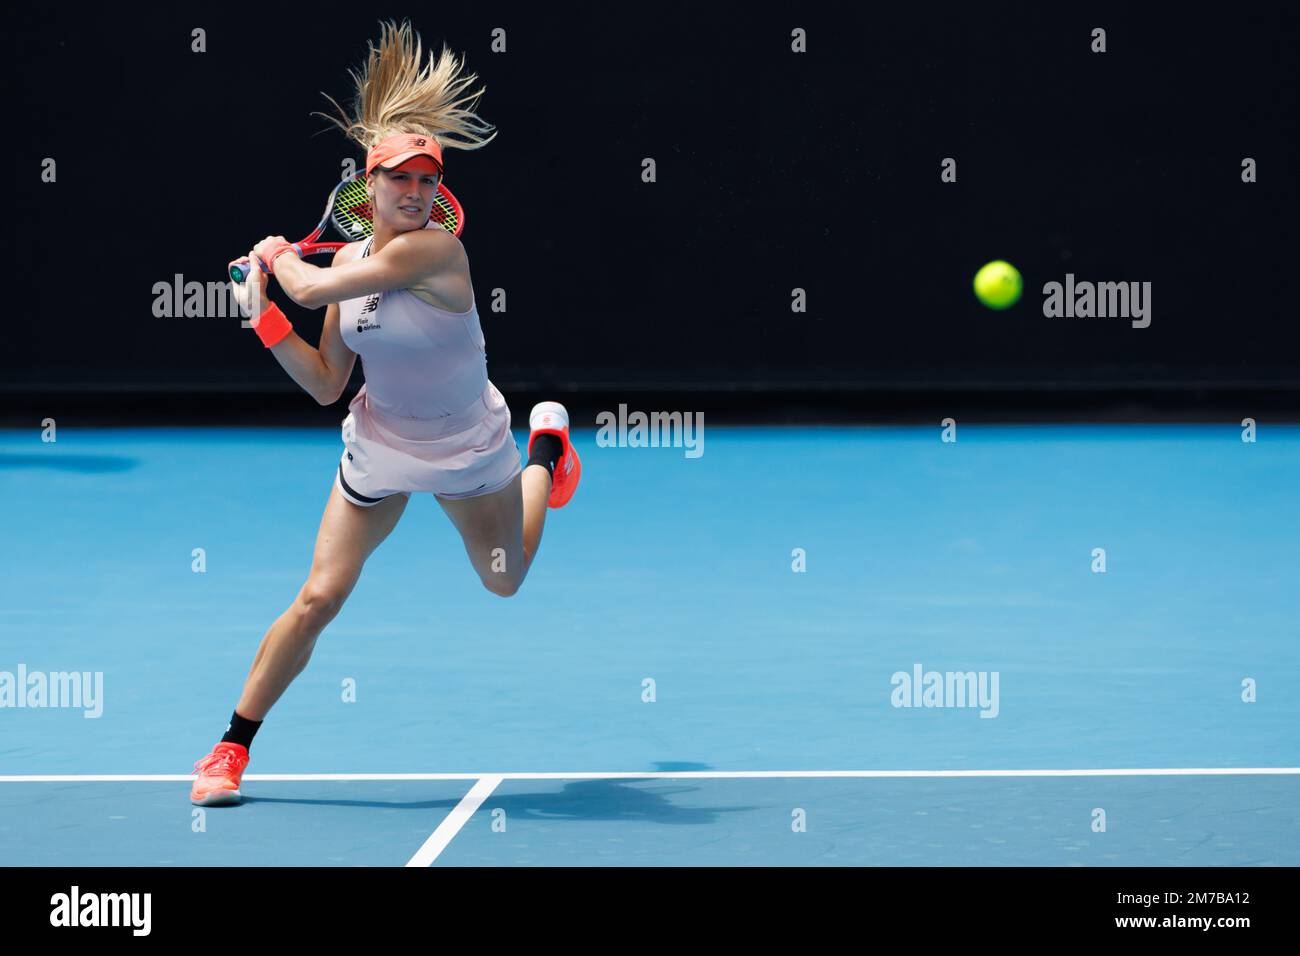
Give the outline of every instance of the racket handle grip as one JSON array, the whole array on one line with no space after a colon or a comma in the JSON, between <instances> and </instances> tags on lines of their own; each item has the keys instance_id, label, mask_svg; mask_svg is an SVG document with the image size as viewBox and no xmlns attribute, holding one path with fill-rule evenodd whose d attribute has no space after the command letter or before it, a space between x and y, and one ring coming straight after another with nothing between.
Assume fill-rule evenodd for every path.
<instances>
[{"instance_id":1,"label":"racket handle grip","mask_svg":"<svg viewBox=\"0 0 1300 956\"><path fill-rule=\"evenodd\" d=\"M228 269L231 280L238 284L243 284L247 279L253 267L251 262L247 259L243 259L238 261L230 263Z\"/></svg>"},{"instance_id":2,"label":"racket handle grip","mask_svg":"<svg viewBox=\"0 0 1300 956\"><path fill-rule=\"evenodd\" d=\"M237 283L242 284L251 272L251 265L247 259L242 259L230 264L229 271L232 280ZM301 244L294 243L284 248L291 251L300 258L305 254ZM270 274L264 263L259 259L258 264L264 273Z\"/></svg>"}]
</instances>

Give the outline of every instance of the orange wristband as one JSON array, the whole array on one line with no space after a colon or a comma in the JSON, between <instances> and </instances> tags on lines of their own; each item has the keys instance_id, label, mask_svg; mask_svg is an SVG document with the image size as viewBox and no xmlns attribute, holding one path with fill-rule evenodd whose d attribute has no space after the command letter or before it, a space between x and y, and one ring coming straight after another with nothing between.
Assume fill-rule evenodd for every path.
<instances>
[{"instance_id":1,"label":"orange wristband","mask_svg":"<svg viewBox=\"0 0 1300 956\"><path fill-rule=\"evenodd\" d=\"M280 255L286 252L297 252L296 246L286 241L282 241L271 244L260 257L265 264L268 272L273 274L274 270L274 260Z\"/></svg>"},{"instance_id":2,"label":"orange wristband","mask_svg":"<svg viewBox=\"0 0 1300 956\"><path fill-rule=\"evenodd\" d=\"M278 306L273 302L268 302L266 309L259 317L250 323L266 348L270 348L278 344L292 332L292 326Z\"/></svg>"}]
</instances>

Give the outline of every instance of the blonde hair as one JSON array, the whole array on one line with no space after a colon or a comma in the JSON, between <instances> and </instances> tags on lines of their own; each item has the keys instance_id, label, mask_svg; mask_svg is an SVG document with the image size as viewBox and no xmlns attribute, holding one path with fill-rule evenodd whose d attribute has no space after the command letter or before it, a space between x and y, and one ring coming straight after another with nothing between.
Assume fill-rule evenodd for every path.
<instances>
[{"instance_id":1,"label":"blonde hair","mask_svg":"<svg viewBox=\"0 0 1300 956\"><path fill-rule=\"evenodd\" d=\"M325 93L342 118L316 113L340 127L349 138L367 150L390 135L416 132L434 138L442 148L479 149L495 138L494 126L478 117L473 108L486 87L468 95L462 95L478 75L458 76L463 65L444 43L441 56L424 64L422 42L406 19L399 27L391 22L382 22L379 47L370 42L368 59L360 74L349 69L356 90L351 115Z\"/></svg>"}]
</instances>

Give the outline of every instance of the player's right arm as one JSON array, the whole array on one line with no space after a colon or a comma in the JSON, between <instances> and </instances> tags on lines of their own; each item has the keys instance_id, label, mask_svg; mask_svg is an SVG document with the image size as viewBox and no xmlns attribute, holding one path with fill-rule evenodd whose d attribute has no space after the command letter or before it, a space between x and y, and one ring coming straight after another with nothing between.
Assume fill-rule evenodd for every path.
<instances>
[{"instance_id":1,"label":"player's right arm","mask_svg":"<svg viewBox=\"0 0 1300 956\"><path fill-rule=\"evenodd\" d=\"M355 363L356 355L343 341L339 325L339 308L337 304L327 306L319 348L313 348L293 330L269 350L294 381L320 404L329 405L337 401L345 388ZM260 316L270 303L265 294L265 278L259 269L254 269L244 284L232 284L240 303L251 316ZM336 263L348 261L354 253L353 246L348 246L333 257Z\"/></svg>"},{"instance_id":2,"label":"player's right arm","mask_svg":"<svg viewBox=\"0 0 1300 956\"><path fill-rule=\"evenodd\" d=\"M315 396L322 405L334 404L340 398L351 376L357 355L343 341L340 328L339 305L331 303L327 308L320 343L319 353L325 368L325 386L321 395Z\"/></svg>"}]
</instances>

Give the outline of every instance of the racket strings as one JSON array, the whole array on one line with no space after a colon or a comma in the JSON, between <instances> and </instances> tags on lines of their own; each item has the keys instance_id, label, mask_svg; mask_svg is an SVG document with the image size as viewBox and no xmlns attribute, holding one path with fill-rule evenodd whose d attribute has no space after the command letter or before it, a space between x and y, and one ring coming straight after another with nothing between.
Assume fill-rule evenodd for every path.
<instances>
[{"instance_id":1,"label":"racket strings","mask_svg":"<svg viewBox=\"0 0 1300 956\"><path fill-rule=\"evenodd\" d=\"M341 186L336 193L331 212L331 218L335 226L342 234L355 241L370 237L373 233L373 213L363 177L358 178ZM454 234L459 226L458 214L453 204L440 192L435 198L430 217L430 225L441 227Z\"/></svg>"},{"instance_id":2,"label":"racket strings","mask_svg":"<svg viewBox=\"0 0 1300 956\"><path fill-rule=\"evenodd\" d=\"M342 186L336 193L331 215L334 224L339 231L354 241L367 238L373 234L373 215L363 179L359 178Z\"/></svg>"},{"instance_id":3,"label":"racket strings","mask_svg":"<svg viewBox=\"0 0 1300 956\"><path fill-rule=\"evenodd\" d=\"M456 210L440 192L436 197L431 211L430 222L435 224L455 234L458 224Z\"/></svg>"}]
</instances>

